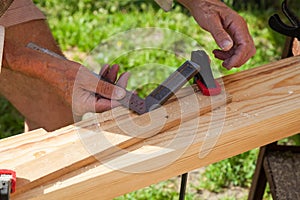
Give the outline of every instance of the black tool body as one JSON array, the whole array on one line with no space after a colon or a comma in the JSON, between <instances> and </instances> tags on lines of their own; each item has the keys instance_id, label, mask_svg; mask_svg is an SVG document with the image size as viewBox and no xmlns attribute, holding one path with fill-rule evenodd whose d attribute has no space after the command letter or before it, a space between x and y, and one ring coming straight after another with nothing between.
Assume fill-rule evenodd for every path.
<instances>
[{"instance_id":1,"label":"black tool body","mask_svg":"<svg viewBox=\"0 0 300 200\"><path fill-rule=\"evenodd\" d=\"M162 105L174 94L185 84L192 78L200 71L200 66L192 61L186 61L161 84L155 89L144 99L140 98L138 95L126 90L126 94L124 98L118 101L124 106L134 111L139 114L143 114L159 107ZM108 81L102 77L98 77L103 80Z\"/></svg>"},{"instance_id":2,"label":"black tool body","mask_svg":"<svg viewBox=\"0 0 300 200\"><path fill-rule=\"evenodd\" d=\"M200 71L200 66L197 64L191 61L187 61L183 64L173 73L160 85L147 96L145 100L146 101L146 105L147 111L150 111L159 107L162 105L174 94L184 85Z\"/></svg>"},{"instance_id":3,"label":"black tool body","mask_svg":"<svg viewBox=\"0 0 300 200\"><path fill-rule=\"evenodd\" d=\"M201 70L195 77L196 80L201 80L202 83L208 88L215 88L217 87L210 67L209 58L207 54L200 50L196 51L193 51L191 55L191 60L201 66Z\"/></svg>"}]
</instances>

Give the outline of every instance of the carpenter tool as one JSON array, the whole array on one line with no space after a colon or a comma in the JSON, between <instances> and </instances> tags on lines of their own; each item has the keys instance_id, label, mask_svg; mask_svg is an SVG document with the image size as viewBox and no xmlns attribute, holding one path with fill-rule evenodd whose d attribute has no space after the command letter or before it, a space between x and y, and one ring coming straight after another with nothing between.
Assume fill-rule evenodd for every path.
<instances>
[{"instance_id":1,"label":"carpenter tool","mask_svg":"<svg viewBox=\"0 0 300 200\"><path fill-rule=\"evenodd\" d=\"M288 7L288 5L287 0L284 0L282 4L282 10L284 14L288 19L291 22L292 26L285 24L281 19L278 14L274 14L274 15L270 17L269 22L270 27L274 30L284 35L291 37L296 38L299 40L300 40L300 21L297 17Z\"/></svg>"},{"instance_id":2,"label":"carpenter tool","mask_svg":"<svg viewBox=\"0 0 300 200\"><path fill-rule=\"evenodd\" d=\"M124 98L118 101L124 106L134 111L140 115L155 109L162 105L174 94L185 84L198 73L200 72L200 65L191 61L186 61L174 72L162 83L155 89L144 99L140 98L138 95L126 90L126 94ZM205 54L205 52L203 51L200 53ZM97 76L101 79L104 77ZM104 80L109 82L108 80L104 79Z\"/></svg>"},{"instance_id":3,"label":"carpenter tool","mask_svg":"<svg viewBox=\"0 0 300 200\"><path fill-rule=\"evenodd\" d=\"M198 87L203 94L204 95L208 96L212 96L217 95L221 93L221 88L219 83L214 79L210 65L210 61L208 55L199 50L197 51L193 51L191 56L191 60L201 66L201 69L199 73L195 75L194 81L195 81Z\"/></svg>"},{"instance_id":4,"label":"carpenter tool","mask_svg":"<svg viewBox=\"0 0 300 200\"><path fill-rule=\"evenodd\" d=\"M4 169L0 169L0 200L9 200L10 198L10 194L14 192L15 192L16 182L16 175L15 171L11 170Z\"/></svg>"},{"instance_id":5,"label":"carpenter tool","mask_svg":"<svg viewBox=\"0 0 300 200\"><path fill-rule=\"evenodd\" d=\"M195 81L203 94L208 96L212 95L216 95L221 92L221 88L218 82L214 80L210 66L209 56L202 50L197 51L193 51L191 57L191 61L186 61L174 72L161 84L155 89L144 99L140 98L138 95L126 90L126 94L124 98L118 101L124 106L132 110L140 115L155 109L162 105L174 94L184 85L191 79L195 76ZM53 52L49 50L39 46L33 43L29 43L27 47L32 49L49 55L61 59L66 59L66 58ZM94 73L98 78L111 83L111 82L104 77L97 75L99 74Z\"/></svg>"},{"instance_id":6,"label":"carpenter tool","mask_svg":"<svg viewBox=\"0 0 300 200\"><path fill-rule=\"evenodd\" d=\"M203 94L208 96L217 95L221 93L221 88L218 82L214 80L212 72L210 67L209 58L207 54L202 50L193 51L191 57L191 61L186 61L173 73L161 84L155 89L144 99L133 93L127 91L125 97L119 101L122 105L134 111L139 114L142 114L148 112L157 108L164 104L167 100L192 78L195 77L195 81Z\"/></svg>"}]
</instances>

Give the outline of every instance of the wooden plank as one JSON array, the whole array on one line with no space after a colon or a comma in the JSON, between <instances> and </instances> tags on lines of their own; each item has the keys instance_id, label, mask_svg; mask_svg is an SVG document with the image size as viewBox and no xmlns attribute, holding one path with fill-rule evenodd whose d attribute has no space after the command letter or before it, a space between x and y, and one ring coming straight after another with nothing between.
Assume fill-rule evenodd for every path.
<instances>
[{"instance_id":1,"label":"wooden plank","mask_svg":"<svg viewBox=\"0 0 300 200\"><path fill-rule=\"evenodd\" d=\"M126 109L120 108L98 115L100 119L92 118L79 123L50 133L40 130L23 135L19 135L16 139L12 137L0 142L0 146L3 146L0 156L0 164L2 168L14 169L18 175L17 193L23 193L48 181L59 177L65 174L86 166L113 153L143 140L146 138L168 129L192 118L196 118L200 115L208 112L213 108L224 104L231 99L224 93L218 96L212 97L206 97L201 94L195 94L194 88L185 88L177 94L177 99L173 98L163 107L152 112L139 116L130 112ZM131 130L134 124L138 124L137 131L134 136L140 136L136 137L128 135L125 130ZM197 105L196 110L192 105ZM31 170L35 168L40 170Z\"/></svg>"},{"instance_id":2,"label":"wooden plank","mask_svg":"<svg viewBox=\"0 0 300 200\"><path fill-rule=\"evenodd\" d=\"M192 134L190 126L194 127L195 121L191 120L181 124L181 129L178 133L178 126L127 148L128 153L116 157L111 154L111 159L90 165L72 172L41 186L21 194L15 195L14 199L102 199L110 199L114 197L143 187L151 184L218 161L297 133L300 131L300 57L294 57L241 73L223 78L226 89L233 97L232 103L223 108L226 112L225 121L222 115L223 110L219 109L201 116L196 135ZM176 136L178 139L173 146L168 146ZM214 111L217 116L211 121ZM221 133L213 132L221 128ZM190 137L193 138L192 142L186 139ZM169 162L175 155L176 159ZM135 171L140 173L132 173Z\"/></svg>"},{"instance_id":3,"label":"wooden plank","mask_svg":"<svg viewBox=\"0 0 300 200\"><path fill-rule=\"evenodd\" d=\"M202 116L197 132L192 144L185 144L186 139L192 135L189 127L194 125L193 119L183 123L177 143L171 148L166 148L166 143L170 142L177 135L177 126L171 129L128 148L136 154L116 157L112 155L112 159L105 162L90 165L68 174L48 183L22 194L17 195L14 199L76 199L80 198L89 199L110 199L117 196L200 167L263 145L300 132L300 61L299 56L277 62L252 70L223 78L227 90L233 97L233 102L226 106L226 117L225 121L220 117L215 119L213 130L222 127L222 132L218 134L206 134L211 122L212 113L208 113ZM143 171L147 165L151 166L162 163L169 164L165 167L156 166L151 170L140 173L128 173L131 169ZM182 152L188 145L188 147L179 158L172 162L168 163L172 156ZM163 148L151 157L145 159L147 153ZM202 154L198 153L202 146ZM118 170L114 170L114 166L118 166ZM138 157L135 155L143 155Z\"/></svg>"}]
</instances>

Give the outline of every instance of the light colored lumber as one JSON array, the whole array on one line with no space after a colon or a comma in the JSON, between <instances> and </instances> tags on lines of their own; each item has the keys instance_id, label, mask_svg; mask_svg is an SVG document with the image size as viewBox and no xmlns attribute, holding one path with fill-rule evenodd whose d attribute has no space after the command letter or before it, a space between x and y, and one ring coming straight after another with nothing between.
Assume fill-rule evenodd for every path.
<instances>
[{"instance_id":1,"label":"light colored lumber","mask_svg":"<svg viewBox=\"0 0 300 200\"><path fill-rule=\"evenodd\" d=\"M5 139L0 142L0 146L3 146L3 150L0 154L0 165L4 168L12 169L16 171L19 177L16 194L23 193L46 182L59 177L65 174L81 168L98 161L94 158L101 159L117 151L121 148L125 148L165 130L166 130L192 118L198 118L199 115L209 112L213 107L217 107L226 103L230 98L224 93L218 96L212 97L206 97L199 93L195 95L194 88L189 88L185 88L177 94L177 99L173 98L163 107L141 116L134 114L123 108L118 108L102 114L96 115L99 119L92 118L50 133L48 133L43 130L38 130L22 135ZM134 122L143 127L132 129ZM130 136L131 130L136 130L135 136L139 137ZM38 170L31 170L34 168Z\"/></svg>"},{"instance_id":2,"label":"light colored lumber","mask_svg":"<svg viewBox=\"0 0 300 200\"><path fill-rule=\"evenodd\" d=\"M14 195L14 199L110 199L114 197L149 185L157 182L235 155L297 133L300 131L300 58L296 57L280 61L248 71L224 77L226 91L232 95L232 103L226 106L198 117L199 121L196 134L191 134L196 119L191 119L181 124L181 130L177 133L178 127L174 127L157 135L148 138L126 148L130 153L111 152L115 155L109 155L100 163L93 163L30 190ZM177 136L178 139L173 146L166 145ZM225 121L223 118L222 108L226 110ZM220 127L222 132L213 134ZM108 122L108 127L112 127L113 122ZM168 161L179 156L173 162ZM214 121L210 120L214 114ZM157 152L152 155L148 152ZM112 169L117 166L119 170ZM127 173L132 171L140 173ZM120 116L121 120L126 117ZM215 126L210 126L212 122Z\"/></svg>"}]
</instances>

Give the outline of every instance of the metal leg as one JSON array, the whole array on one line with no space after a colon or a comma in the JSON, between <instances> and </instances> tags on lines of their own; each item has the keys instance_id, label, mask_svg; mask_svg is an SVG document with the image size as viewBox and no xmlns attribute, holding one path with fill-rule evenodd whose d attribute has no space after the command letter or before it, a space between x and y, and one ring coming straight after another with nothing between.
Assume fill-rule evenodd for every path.
<instances>
[{"instance_id":1,"label":"metal leg","mask_svg":"<svg viewBox=\"0 0 300 200\"><path fill-rule=\"evenodd\" d=\"M183 200L185 199L186 187L187 183L188 173L184 173L186 174L182 174L181 177L181 184L180 189L179 200Z\"/></svg>"},{"instance_id":2,"label":"metal leg","mask_svg":"<svg viewBox=\"0 0 300 200\"><path fill-rule=\"evenodd\" d=\"M263 161L265 154L266 150L266 146L262 147L261 146L257 161L256 166L255 172L253 177L252 180L251 186L248 197L248 200L260 200L263 198L264 190L265 192L266 183L267 181L265 172L263 166Z\"/></svg>"}]
</instances>

